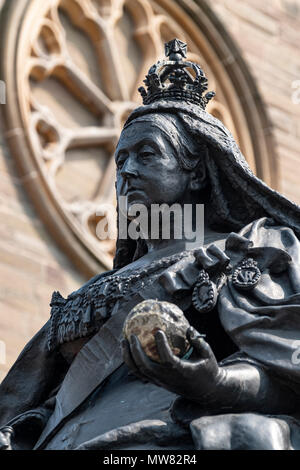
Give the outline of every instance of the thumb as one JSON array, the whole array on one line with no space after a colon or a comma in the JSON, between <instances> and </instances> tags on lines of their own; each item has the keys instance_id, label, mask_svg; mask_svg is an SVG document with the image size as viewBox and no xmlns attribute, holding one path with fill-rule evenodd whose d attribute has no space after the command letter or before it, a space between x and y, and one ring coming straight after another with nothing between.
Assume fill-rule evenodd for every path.
<instances>
[{"instance_id":1,"label":"thumb","mask_svg":"<svg viewBox=\"0 0 300 470\"><path fill-rule=\"evenodd\" d=\"M191 326L187 331L187 338L190 343L194 348L200 356L203 359L207 359L213 356L215 356L214 355L211 348L208 343L204 340L205 335L201 334L195 329Z\"/></svg>"}]
</instances>

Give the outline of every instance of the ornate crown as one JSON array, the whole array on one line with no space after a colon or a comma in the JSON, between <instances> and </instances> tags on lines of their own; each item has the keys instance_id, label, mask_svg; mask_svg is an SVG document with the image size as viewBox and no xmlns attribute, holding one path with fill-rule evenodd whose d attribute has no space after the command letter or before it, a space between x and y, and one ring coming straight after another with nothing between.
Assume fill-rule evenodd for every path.
<instances>
[{"instance_id":1,"label":"ornate crown","mask_svg":"<svg viewBox=\"0 0 300 470\"><path fill-rule=\"evenodd\" d=\"M208 90L208 81L203 71L200 66L192 62L182 60L186 57L187 45L178 39L175 39L165 44L165 54L168 59L159 61L150 68L145 80L144 80L147 90L143 87L138 88L141 94L145 105L152 103L159 100L164 100L187 101L199 105L204 109L209 101L215 96L215 92L211 91L202 96ZM196 75L194 77L188 69L192 69Z\"/></svg>"}]
</instances>

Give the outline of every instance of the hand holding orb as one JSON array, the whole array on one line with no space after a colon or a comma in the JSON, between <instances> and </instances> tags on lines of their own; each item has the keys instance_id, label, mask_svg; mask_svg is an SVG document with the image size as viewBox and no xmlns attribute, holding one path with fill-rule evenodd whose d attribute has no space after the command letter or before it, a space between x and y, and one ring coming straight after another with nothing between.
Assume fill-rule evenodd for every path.
<instances>
[{"instance_id":1,"label":"hand holding orb","mask_svg":"<svg viewBox=\"0 0 300 470\"><path fill-rule=\"evenodd\" d=\"M153 300L145 300L134 307L127 316L123 329L123 335L125 339L129 340L132 334L137 336L144 351L150 359L157 362L161 362L156 346L155 335L161 329L165 334L172 351L177 357L183 357L187 352L190 346L185 334L190 326L181 309L174 304L168 302Z\"/></svg>"}]
</instances>

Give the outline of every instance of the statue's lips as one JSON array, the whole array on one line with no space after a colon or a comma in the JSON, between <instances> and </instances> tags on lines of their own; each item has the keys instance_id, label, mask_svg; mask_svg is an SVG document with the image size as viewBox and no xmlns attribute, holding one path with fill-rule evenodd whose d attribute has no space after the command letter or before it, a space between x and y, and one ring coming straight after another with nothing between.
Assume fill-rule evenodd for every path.
<instances>
[{"instance_id":1,"label":"statue's lips","mask_svg":"<svg viewBox=\"0 0 300 470\"><path fill-rule=\"evenodd\" d=\"M143 193L144 195L144 190L140 188L130 188L125 191L124 196L128 196L138 193Z\"/></svg>"}]
</instances>

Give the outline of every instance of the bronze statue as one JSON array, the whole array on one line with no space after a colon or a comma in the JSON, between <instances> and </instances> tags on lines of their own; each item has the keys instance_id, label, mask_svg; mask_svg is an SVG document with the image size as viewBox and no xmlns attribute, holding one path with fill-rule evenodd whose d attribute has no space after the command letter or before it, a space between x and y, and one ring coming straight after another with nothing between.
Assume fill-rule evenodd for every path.
<instances>
[{"instance_id":1,"label":"bronze statue","mask_svg":"<svg viewBox=\"0 0 300 470\"><path fill-rule=\"evenodd\" d=\"M186 239L177 240L172 231L169 241L162 237L130 239L118 239L113 270L95 277L65 299L57 292L52 295L51 318L24 349L0 387L0 415L4 448L29 449L300 449L299 415L300 369L296 347L300 334L300 215L300 208L274 191L253 175L232 136L222 123L204 110L214 93L207 92L207 80L199 66L184 61L186 46L176 39L166 45L167 60L156 64L150 69L141 92L144 104L132 113L125 124L116 151L117 177L117 195L127 197L129 207L138 203L150 208L154 204L205 204L203 247ZM133 307L148 299L176 304L184 313L191 326L187 331L187 339L192 348L189 355L180 358L173 353L163 331L157 330L155 337L160 362L153 361L146 355L136 335L126 340L122 336L124 320Z\"/></svg>"}]
</instances>

